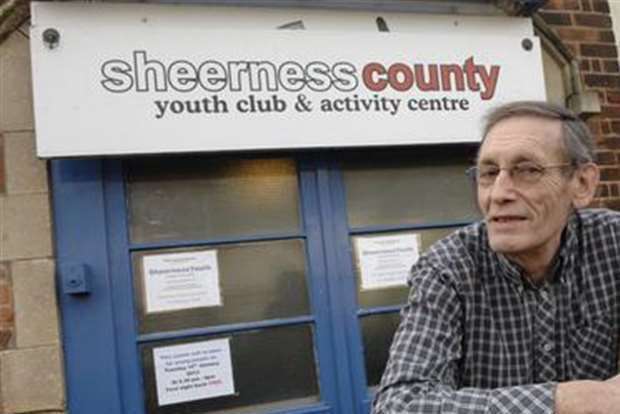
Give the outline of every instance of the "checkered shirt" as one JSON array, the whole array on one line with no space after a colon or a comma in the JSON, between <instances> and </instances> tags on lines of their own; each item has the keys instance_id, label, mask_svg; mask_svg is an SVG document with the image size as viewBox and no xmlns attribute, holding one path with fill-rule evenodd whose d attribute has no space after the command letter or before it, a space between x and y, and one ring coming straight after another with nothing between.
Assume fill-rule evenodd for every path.
<instances>
[{"instance_id":1,"label":"checkered shirt","mask_svg":"<svg viewBox=\"0 0 620 414\"><path fill-rule=\"evenodd\" d=\"M418 413L479 413L534 414L554 412L554 391L558 382L576 379L606 379L617 373L620 267L620 213L603 210L582 210L572 216L563 234L562 244L546 283L537 287L528 282L520 268L489 248L485 224L477 223L462 229L434 245L413 267L410 279L411 290L390 350L390 355L373 407L373 414Z\"/></svg>"}]
</instances>

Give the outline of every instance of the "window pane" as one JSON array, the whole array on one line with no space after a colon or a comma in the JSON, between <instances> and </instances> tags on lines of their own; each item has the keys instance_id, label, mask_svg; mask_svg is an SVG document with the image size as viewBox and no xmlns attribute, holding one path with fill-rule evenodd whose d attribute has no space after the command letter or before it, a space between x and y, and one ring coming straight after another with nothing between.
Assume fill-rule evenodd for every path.
<instances>
[{"instance_id":1,"label":"window pane","mask_svg":"<svg viewBox=\"0 0 620 414\"><path fill-rule=\"evenodd\" d=\"M359 266L356 269L358 293L358 299L359 307L364 308L404 304L406 301L409 289L407 286L400 286L381 289L361 290L361 279ZM425 251L436 241L444 237L454 231L454 228L442 228L440 229L425 230L415 231L420 235L421 245L421 252ZM384 235L392 235L405 234L407 233L387 233Z\"/></svg>"},{"instance_id":2,"label":"window pane","mask_svg":"<svg viewBox=\"0 0 620 414\"><path fill-rule=\"evenodd\" d=\"M279 241L259 242L234 245L214 246L189 249L171 249L148 252L149 256L183 252L216 251L219 274L219 283L222 306L212 306L162 312L146 313L144 280L143 273L143 258L148 253L135 253L133 256L136 291L136 302L139 309L139 325L141 333L175 330L196 327L305 315L310 314L308 292L306 285L304 243L300 239ZM174 285L167 293L174 291Z\"/></svg>"},{"instance_id":3,"label":"window pane","mask_svg":"<svg viewBox=\"0 0 620 414\"><path fill-rule=\"evenodd\" d=\"M233 159L166 158L158 159L146 158L129 161L127 184L131 240L137 243L170 240L208 239L246 235L285 232L295 232L299 230L297 176L294 161L286 159Z\"/></svg>"},{"instance_id":4,"label":"window pane","mask_svg":"<svg viewBox=\"0 0 620 414\"><path fill-rule=\"evenodd\" d=\"M199 342L215 338L201 338L190 341L178 341L143 345L141 348L144 374L147 414L165 414L217 412L221 411L239 413L243 412L262 413L277 408L290 407L319 401L319 390L317 382L312 328L308 325L294 327L273 328L233 334L230 343L235 394L188 402L159 406L156 388L153 354L153 349L181 343Z\"/></svg>"},{"instance_id":5,"label":"window pane","mask_svg":"<svg viewBox=\"0 0 620 414\"><path fill-rule=\"evenodd\" d=\"M382 375L388 358L390 346L395 332L398 326L400 319L399 313L390 313L388 314L382 314L366 316L361 319L361 324L364 348L364 354L368 386L374 386L379 384Z\"/></svg>"},{"instance_id":6,"label":"window pane","mask_svg":"<svg viewBox=\"0 0 620 414\"><path fill-rule=\"evenodd\" d=\"M452 146L422 148L399 153L378 153L371 158L367 155L355 155L348 158L343 166L349 222L352 227L383 225L415 224L474 220L478 217L473 189L465 174L466 168L472 164L476 153L471 149Z\"/></svg>"}]
</instances>

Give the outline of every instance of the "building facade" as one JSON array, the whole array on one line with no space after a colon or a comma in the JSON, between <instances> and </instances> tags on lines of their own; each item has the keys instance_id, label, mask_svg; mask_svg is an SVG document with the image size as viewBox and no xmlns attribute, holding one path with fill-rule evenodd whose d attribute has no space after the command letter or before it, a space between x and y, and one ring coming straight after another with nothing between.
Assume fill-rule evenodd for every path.
<instances>
[{"instance_id":1,"label":"building facade","mask_svg":"<svg viewBox=\"0 0 620 414\"><path fill-rule=\"evenodd\" d=\"M460 175L476 147L462 144L448 154L444 147L410 148L406 146L325 151L284 151L179 157L125 157L64 161L43 160L36 157L29 19L24 3L8 1L0 14L0 167L0 413L129 412L150 413L189 412L365 412L379 378L405 287L375 293L363 287L351 248L372 244L375 236L407 236L415 230L422 249L448 231L477 218ZM532 16L536 33L542 40L547 97L580 112L596 137L602 180L595 206L620 209L620 73L614 28L617 4L603 0L550 0ZM227 303L220 310L203 313L189 307L171 315L157 312L172 308L171 303L151 300L140 276L149 269L166 269L158 261L183 253L213 265L212 250L218 251L221 297L202 300ZM158 388L157 363L184 351L173 346L189 346L188 352L228 351L241 361L234 369L236 401L231 401L222 390L218 397L196 401L187 395L178 400ZM359 2L354 9L337 2L320 2L330 11L333 27L357 13L373 14L378 31L394 29L389 13L462 13L468 15L524 15L535 2L444 2ZM307 22L327 15L321 7L310 7L288 15L282 22L310 30ZM88 286L71 286L68 281L83 278ZM97 277L101 268L109 278L103 281ZM416 198L401 189L415 189ZM215 337L227 345L207 341Z\"/></svg>"}]
</instances>

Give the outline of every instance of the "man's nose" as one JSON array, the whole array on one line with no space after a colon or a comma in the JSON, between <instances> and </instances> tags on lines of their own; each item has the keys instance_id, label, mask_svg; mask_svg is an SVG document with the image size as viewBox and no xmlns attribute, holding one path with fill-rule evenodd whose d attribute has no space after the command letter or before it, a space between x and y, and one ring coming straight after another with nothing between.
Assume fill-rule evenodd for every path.
<instances>
[{"instance_id":1,"label":"man's nose","mask_svg":"<svg viewBox=\"0 0 620 414\"><path fill-rule=\"evenodd\" d=\"M508 169L501 169L492 185L491 192L491 197L493 201L501 202L514 199L515 195L514 191L515 189L515 185L513 177Z\"/></svg>"}]
</instances>

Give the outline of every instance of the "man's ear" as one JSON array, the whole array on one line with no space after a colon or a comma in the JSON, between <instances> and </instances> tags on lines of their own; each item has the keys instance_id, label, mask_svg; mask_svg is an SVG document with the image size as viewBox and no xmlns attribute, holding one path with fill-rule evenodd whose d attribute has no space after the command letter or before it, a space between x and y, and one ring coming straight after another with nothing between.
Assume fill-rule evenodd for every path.
<instances>
[{"instance_id":1,"label":"man's ear","mask_svg":"<svg viewBox=\"0 0 620 414\"><path fill-rule=\"evenodd\" d=\"M573 174L573 205L575 209L587 207L592 201L596 194L596 192L600 178L600 171L598 166L593 163L587 163L577 167Z\"/></svg>"}]
</instances>

